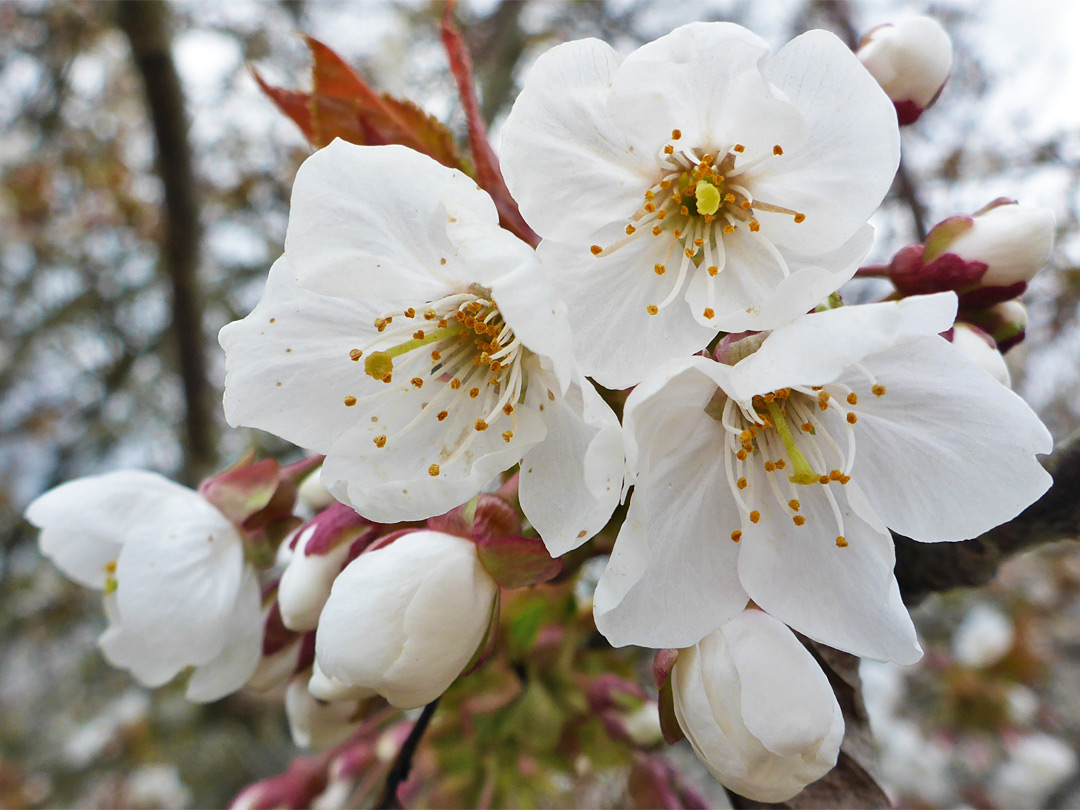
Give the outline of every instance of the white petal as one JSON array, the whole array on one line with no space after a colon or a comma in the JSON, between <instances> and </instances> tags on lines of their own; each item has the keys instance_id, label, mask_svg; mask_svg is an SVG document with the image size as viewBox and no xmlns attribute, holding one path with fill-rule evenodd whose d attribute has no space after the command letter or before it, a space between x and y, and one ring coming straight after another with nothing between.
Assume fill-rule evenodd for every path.
<instances>
[{"instance_id":1,"label":"white petal","mask_svg":"<svg viewBox=\"0 0 1080 810\"><path fill-rule=\"evenodd\" d=\"M805 138L800 113L777 93L761 73L769 51L766 43L742 27L728 23L695 23L683 26L631 53L615 73L607 106L613 121L653 155L671 140L674 128L683 134L678 143L704 151L728 150L737 143L745 144L747 159L762 151L771 152L774 143L794 144Z\"/></svg>"},{"instance_id":2,"label":"white petal","mask_svg":"<svg viewBox=\"0 0 1080 810\"><path fill-rule=\"evenodd\" d=\"M745 525L738 563L740 581L750 597L764 610L804 635L855 655L910 664L922 657L913 625L901 601L892 572L895 560L892 536L876 530L853 512L838 485L832 485L844 523L843 534L849 546L839 549L834 540L840 533L820 485L801 486L798 495L806 525L797 527L766 490L755 497L753 482L747 492L762 515L759 523Z\"/></svg>"},{"instance_id":3,"label":"white petal","mask_svg":"<svg viewBox=\"0 0 1080 810\"><path fill-rule=\"evenodd\" d=\"M319 701L311 695L302 677L291 680L285 692L285 705L291 737L298 747L319 750L329 749L346 741L361 722L356 717L358 708L356 700L347 700L326 703Z\"/></svg>"},{"instance_id":4,"label":"white petal","mask_svg":"<svg viewBox=\"0 0 1080 810\"><path fill-rule=\"evenodd\" d=\"M118 559L116 577L118 584L116 595L120 621L124 628L143 640L145 656L195 666L207 663L221 651L227 640L228 619L234 610L245 573L242 541L230 523L205 500L193 493L187 503L157 512L157 525L140 526L132 532Z\"/></svg>"},{"instance_id":5,"label":"white petal","mask_svg":"<svg viewBox=\"0 0 1080 810\"><path fill-rule=\"evenodd\" d=\"M637 424L625 416L626 431L634 430L639 474L630 506L610 559L594 594L594 611L597 627L615 647L630 644L657 648L690 646L739 612L747 602L736 572L738 545L730 540L730 533L739 528L740 516L730 493L723 460L726 452L722 426L704 413L704 407L716 389L715 383L693 368L667 385L684 394L679 405ZM627 414L647 407L647 401L627 402Z\"/></svg>"},{"instance_id":6,"label":"white petal","mask_svg":"<svg viewBox=\"0 0 1080 810\"><path fill-rule=\"evenodd\" d=\"M797 224L787 215L761 213L762 229L768 226L777 244L808 253L826 252L840 246L863 226L887 193L899 163L900 138L893 104L847 46L829 32L815 29L796 38L783 47L768 64L769 77L804 117L807 137L800 145L784 146L784 154L749 172L746 178L756 198L805 213L806 221Z\"/></svg>"},{"instance_id":7,"label":"white petal","mask_svg":"<svg viewBox=\"0 0 1080 810\"><path fill-rule=\"evenodd\" d=\"M785 325L820 304L852 277L873 243L873 228L867 224L839 248L827 254L810 257L786 250L778 250L792 275L785 278L775 258L761 243L768 237L763 233L755 235L742 228L725 238L726 267L713 279L703 271L694 275L685 295L693 314L699 322L726 331L764 331ZM707 320L703 314L706 307L713 309L717 316Z\"/></svg>"},{"instance_id":8,"label":"white petal","mask_svg":"<svg viewBox=\"0 0 1080 810\"><path fill-rule=\"evenodd\" d=\"M738 684L738 675L724 641L720 635L721 654L717 656L709 643L711 636L700 643L680 651L671 675L675 712L678 723L698 755L716 777L726 783L732 778L745 777L748 772L734 737L744 730L733 724L717 722L714 706L706 687L706 680L733 685ZM720 714L738 714L738 695L736 689L730 688L719 694L719 703L728 703L727 711Z\"/></svg>"},{"instance_id":9,"label":"white petal","mask_svg":"<svg viewBox=\"0 0 1080 810\"><path fill-rule=\"evenodd\" d=\"M536 408L542 408L547 425L547 437L527 453L522 461L519 491L521 506L527 518L543 539L550 553L556 557L580 545L604 527L619 501L625 464L621 428L615 415L589 382L583 378L562 397L538 402Z\"/></svg>"},{"instance_id":10,"label":"white petal","mask_svg":"<svg viewBox=\"0 0 1080 810\"><path fill-rule=\"evenodd\" d=\"M447 215L443 200L449 200L481 219L494 223L498 217L490 197L464 174L404 146L359 146L336 140L307 159L298 171L294 185L284 252L303 285L319 293L362 301L381 302L388 310L398 303L403 307L434 300L459 287L463 274L444 235Z\"/></svg>"},{"instance_id":11,"label":"white petal","mask_svg":"<svg viewBox=\"0 0 1080 810\"><path fill-rule=\"evenodd\" d=\"M118 471L67 482L41 495L30 504L26 511L26 519L41 530L39 542L42 553L51 559L64 574L85 587L101 589L105 586L106 566L116 561L128 533L133 527L145 524L156 525L158 510L172 500L198 497L194 492L157 474L143 471Z\"/></svg>"},{"instance_id":12,"label":"white petal","mask_svg":"<svg viewBox=\"0 0 1080 810\"><path fill-rule=\"evenodd\" d=\"M730 650L739 678L742 717L748 730L770 751L781 756L792 756L819 744L839 727L840 733L834 741L837 748L843 732L842 715L827 677L812 656L785 625L761 611L748 610L721 628Z\"/></svg>"},{"instance_id":13,"label":"white petal","mask_svg":"<svg viewBox=\"0 0 1080 810\"><path fill-rule=\"evenodd\" d=\"M415 391L379 403L376 422L369 420L354 427L331 447L323 466L322 481L332 493L366 518L383 523L422 519L448 511L470 499L496 475L517 463L526 451L545 437L546 429L540 414L521 404L511 417L502 417L485 431L475 431L476 420L489 414L476 406L482 399L459 398L444 421L439 422L433 408L422 414L412 427L398 435L420 412L421 405L431 397ZM456 447L469 436L474 437L466 450L450 463ZM383 447L377 447L373 440L380 435L389 437ZM514 435L507 443L501 434L510 428ZM432 464L439 465L438 476L429 475Z\"/></svg>"},{"instance_id":14,"label":"white petal","mask_svg":"<svg viewBox=\"0 0 1080 810\"><path fill-rule=\"evenodd\" d=\"M225 415L231 425L253 427L268 431L298 445L326 452L338 437L355 425L364 415L345 405L346 396L361 397L383 385L364 374L363 361L353 361L349 353L371 339L373 314L360 304L311 292L297 285L293 267L283 257L272 265L263 296L255 310L244 319L223 327L218 338L226 356Z\"/></svg>"},{"instance_id":15,"label":"white petal","mask_svg":"<svg viewBox=\"0 0 1080 810\"><path fill-rule=\"evenodd\" d=\"M501 164L505 179L527 222L542 236L568 240L581 239L609 223L626 219L639 207L642 193L655 182L656 167L653 155L637 150L611 120L604 106L618 60L611 47L593 38L558 45L540 56L526 75L524 86L505 123L502 137Z\"/></svg>"},{"instance_id":16,"label":"white petal","mask_svg":"<svg viewBox=\"0 0 1080 810\"><path fill-rule=\"evenodd\" d=\"M277 598L283 624L290 630L301 632L315 629L322 609L328 597L333 583L351 549L351 543L343 543L323 553L309 555L305 552L307 543L315 533L317 527L311 526L297 538L295 551L281 576L278 587Z\"/></svg>"},{"instance_id":17,"label":"white petal","mask_svg":"<svg viewBox=\"0 0 1080 810\"><path fill-rule=\"evenodd\" d=\"M563 393L569 385L574 369L573 343L565 304L560 300L543 273L535 252L532 248L500 227L474 221L459 220L448 227L448 235L455 245L462 262L468 267L476 282L490 289L494 300L507 325L512 329L516 338L532 351L550 359Z\"/></svg>"},{"instance_id":18,"label":"white petal","mask_svg":"<svg viewBox=\"0 0 1080 810\"><path fill-rule=\"evenodd\" d=\"M226 641L220 654L207 663L196 667L187 685L186 697L193 702L209 702L219 699L240 689L254 673L259 664L262 650L263 622L259 587L254 571L248 568L245 572L232 612L227 620Z\"/></svg>"},{"instance_id":19,"label":"white petal","mask_svg":"<svg viewBox=\"0 0 1080 810\"><path fill-rule=\"evenodd\" d=\"M952 292L910 297L899 301L855 306L847 306L808 315L773 331L757 352L736 365L731 375L739 399L793 385L819 385L835 381L845 368L875 352L904 343L919 335L932 335L950 328L956 311L956 298Z\"/></svg>"},{"instance_id":20,"label":"white petal","mask_svg":"<svg viewBox=\"0 0 1080 810\"><path fill-rule=\"evenodd\" d=\"M593 256L584 242L574 247L547 241L542 242L537 252L544 267L568 305L577 361L582 372L608 388L621 389L637 383L653 368L668 359L689 355L705 347L716 331L696 323L681 301L674 301L654 316L648 314L647 306L659 304L666 298L675 280L674 264L663 277L652 271L655 264L664 263L669 237L654 238L646 234L604 258ZM622 235L621 228L617 226L599 233L598 243L606 246Z\"/></svg>"},{"instance_id":21,"label":"white petal","mask_svg":"<svg viewBox=\"0 0 1080 810\"><path fill-rule=\"evenodd\" d=\"M114 667L128 670L135 679L142 685L149 688L157 688L169 682L183 669L184 665L173 661L160 659L146 654L145 644L141 637L128 632L120 625L109 626L98 640L98 645L107 661Z\"/></svg>"},{"instance_id":22,"label":"white petal","mask_svg":"<svg viewBox=\"0 0 1080 810\"><path fill-rule=\"evenodd\" d=\"M1052 450L1052 437L1027 404L939 337L926 337L867 357L865 363L886 390L884 396L860 395L856 435L859 451L851 474L862 486L871 505L892 529L922 541L960 540L973 537L1014 517L1049 488L1052 480L1034 457ZM856 385L857 374L851 373L844 381Z\"/></svg>"}]
</instances>

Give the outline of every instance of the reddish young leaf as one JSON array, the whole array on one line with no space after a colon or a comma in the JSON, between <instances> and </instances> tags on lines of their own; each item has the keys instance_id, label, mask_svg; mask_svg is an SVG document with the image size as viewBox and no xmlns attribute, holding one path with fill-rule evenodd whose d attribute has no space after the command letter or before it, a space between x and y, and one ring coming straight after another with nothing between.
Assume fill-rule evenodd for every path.
<instances>
[{"instance_id":1,"label":"reddish young leaf","mask_svg":"<svg viewBox=\"0 0 1080 810\"><path fill-rule=\"evenodd\" d=\"M490 144L485 125L481 117L475 90L475 82L470 58L463 38L452 23L453 0L446 3L441 27L441 36L457 86L466 117L470 148L476 168L476 179L480 186L491 195L499 212L502 225L523 240L535 247L540 239L524 220L504 181L498 161Z\"/></svg>"},{"instance_id":2,"label":"reddish young leaf","mask_svg":"<svg viewBox=\"0 0 1080 810\"><path fill-rule=\"evenodd\" d=\"M510 589L522 588L548 581L558 575L562 569L561 560L550 557L541 539L516 536L504 537L486 537L477 539L477 546L480 562L500 587Z\"/></svg>"},{"instance_id":3,"label":"reddish young leaf","mask_svg":"<svg viewBox=\"0 0 1080 810\"><path fill-rule=\"evenodd\" d=\"M256 68L250 68L253 77L263 91L278 107L284 114L296 123L308 141L314 141L314 133L310 106L311 94L288 90L270 85L264 80Z\"/></svg>"}]
</instances>

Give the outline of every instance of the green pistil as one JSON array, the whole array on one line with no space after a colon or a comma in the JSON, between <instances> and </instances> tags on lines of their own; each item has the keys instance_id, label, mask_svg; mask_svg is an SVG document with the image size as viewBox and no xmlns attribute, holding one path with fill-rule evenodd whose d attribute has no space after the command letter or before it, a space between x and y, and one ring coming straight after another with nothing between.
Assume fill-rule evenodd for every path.
<instances>
[{"instance_id":1,"label":"green pistil","mask_svg":"<svg viewBox=\"0 0 1080 810\"><path fill-rule=\"evenodd\" d=\"M426 345L460 334L466 329L461 323L455 322L444 328L433 330L425 333L423 338L415 338L383 351L372 352L365 359L364 366L366 374L375 379L384 380L393 374L393 359Z\"/></svg>"},{"instance_id":2,"label":"green pistil","mask_svg":"<svg viewBox=\"0 0 1080 810\"><path fill-rule=\"evenodd\" d=\"M707 180L700 180L696 185L695 194L697 210L700 214L707 215L715 214L719 209L722 199L721 193L718 188Z\"/></svg>"},{"instance_id":3,"label":"green pistil","mask_svg":"<svg viewBox=\"0 0 1080 810\"><path fill-rule=\"evenodd\" d=\"M783 444L789 460L793 468L793 473L789 479L794 484L807 485L819 483L820 475L814 472L810 465L797 446L795 439L786 420L781 411L780 405L775 400L765 404Z\"/></svg>"}]
</instances>

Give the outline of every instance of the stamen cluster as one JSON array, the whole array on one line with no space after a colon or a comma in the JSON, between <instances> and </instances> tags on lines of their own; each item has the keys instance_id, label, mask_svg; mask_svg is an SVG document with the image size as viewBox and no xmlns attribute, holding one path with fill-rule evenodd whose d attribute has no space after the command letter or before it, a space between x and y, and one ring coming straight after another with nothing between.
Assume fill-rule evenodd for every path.
<instances>
[{"instance_id":1,"label":"stamen cluster","mask_svg":"<svg viewBox=\"0 0 1080 810\"><path fill-rule=\"evenodd\" d=\"M724 268L726 256L723 236L733 234L741 225L769 254L785 279L791 272L785 259L768 238L762 235L757 211L790 215L796 223L805 222L806 214L754 198L744 175L770 158L783 155L782 146L773 145L771 152L736 165L747 148L739 142L722 152L699 152L694 148L677 145L682 138L681 130L675 129L658 157L663 174L660 180L645 192L643 204L631 217L625 228L626 236L607 246L593 245L590 252L604 258L644 234L669 239L670 243L661 262L654 264L653 271L661 277L667 273L675 250L679 249L677 276L668 295L659 303L647 305L649 315L655 315L678 296L691 269L705 268L708 279L709 304L701 314L708 319L715 318L713 281Z\"/></svg>"}]
</instances>

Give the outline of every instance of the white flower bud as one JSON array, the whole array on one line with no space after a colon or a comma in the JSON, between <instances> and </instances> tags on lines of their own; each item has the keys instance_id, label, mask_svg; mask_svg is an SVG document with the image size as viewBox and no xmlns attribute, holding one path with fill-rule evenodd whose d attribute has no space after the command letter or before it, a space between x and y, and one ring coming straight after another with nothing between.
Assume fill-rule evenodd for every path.
<instances>
[{"instance_id":1,"label":"white flower bud","mask_svg":"<svg viewBox=\"0 0 1080 810\"><path fill-rule=\"evenodd\" d=\"M320 554L306 554L307 543L316 536L317 526L311 525L302 532L297 540L295 550L281 578L277 596L283 624L289 629L300 632L315 629L322 609L329 596L334 579L338 574L350 550L350 543L342 543Z\"/></svg>"},{"instance_id":2,"label":"white flower bud","mask_svg":"<svg viewBox=\"0 0 1080 810\"><path fill-rule=\"evenodd\" d=\"M370 689L384 696L394 706L405 709L423 706L441 694L454 681L477 652L488 630L499 588L480 564L474 543L461 537L425 530L405 534L386 546L360 555L338 575L320 618L316 639L317 672L308 688L318 696L322 685Z\"/></svg>"},{"instance_id":3,"label":"white flower bud","mask_svg":"<svg viewBox=\"0 0 1080 810\"><path fill-rule=\"evenodd\" d=\"M1028 315L1026 307L1019 301L1014 299L991 306L988 312L993 315L998 325L1014 333L1022 332L1026 329L1028 322Z\"/></svg>"},{"instance_id":4,"label":"white flower bud","mask_svg":"<svg viewBox=\"0 0 1080 810\"><path fill-rule=\"evenodd\" d=\"M844 732L843 716L824 672L786 626L761 611L749 609L692 647L680 651L671 674L676 718L694 749L716 778L733 791L756 801L781 802L791 797L834 767Z\"/></svg>"},{"instance_id":5,"label":"white flower bud","mask_svg":"<svg viewBox=\"0 0 1080 810\"><path fill-rule=\"evenodd\" d=\"M900 105L909 104L913 116L900 123L910 123L935 100L945 83L951 70L953 57L952 43L947 33L937 21L928 17L916 16L872 29L863 39L857 51L857 56L903 115Z\"/></svg>"},{"instance_id":6,"label":"white flower bud","mask_svg":"<svg viewBox=\"0 0 1080 810\"><path fill-rule=\"evenodd\" d=\"M1003 356L994 343L984 332L959 321L954 327L952 344L966 356L1004 385L1011 388L1011 377Z\"/></svg>"},{"instance_id":7,"label":"white flower bud","mask_svg":"<svg viewBox=\"0 0 1080 810\"><path fill-rule=\"evenodd\" d=\"M285 694L285 705L291 735L294 742L298 747L319 750L330 748L346 740L357 727L360 707L356 699L331 702L321 701L312 696L307 687L307 678L298 675L290 681Z\"/></svg>"},{"instance_id":8,"label":"white flower bud","mask_svg":"<svg viewBox=\"0 0 1080 810\"><path fill-rule=\"evenodd\" d=\"M300 484L297 493L299 500L313 512L321 511L335 503L335 499L321 481L321 466L306 476Z\"/></svg>"},{"instance_id":9,"label":"white flower bud","mask_svg":"<svg viewBox=\"0 0 1080 810\"><path fill-rule=\"evenodd\" d=\"M999 609L983 604L978 604L970 611L954 633L952 645L953 654L958 663L968 667L981 668L995 664L1008 652L1012 645L1014 632L1012 622Z\"/></svg>"},{"instance_id":10,"label":"white flower bud","mask_svg":"<svg viewBox=\"0 0 1080 810\"><path fill-rule=\"evenodd\" d=\"M1012 202L1003 202L991 205L974 214L972 227L960 235L946 247L946 252L955 254L967 261L980 261L989 267L979 281L979 287L1008 286L1020 281L1030 281L1048 262L1054 246L1055 218L1049 209Z\"/></svg>"}]
</instances>

